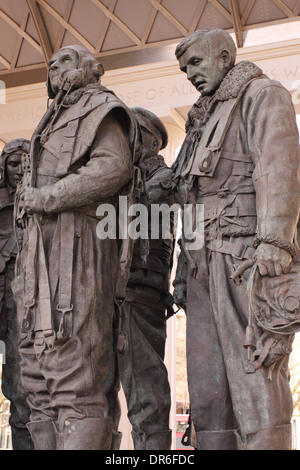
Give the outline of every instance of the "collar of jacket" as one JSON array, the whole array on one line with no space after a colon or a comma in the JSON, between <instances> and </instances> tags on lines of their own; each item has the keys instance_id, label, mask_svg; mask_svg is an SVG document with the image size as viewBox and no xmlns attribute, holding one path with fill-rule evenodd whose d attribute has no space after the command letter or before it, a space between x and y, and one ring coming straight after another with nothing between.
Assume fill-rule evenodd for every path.
<instances>
[{"instance_id":1,"label":"collar of jacket","mask_svg":"<svg viewBox=\"0 0 300 470\"><path fill-rule=\"evenodd\" d=\"M49 127L48 133L51 133L67 125L71 121L82 119L91 112L97 108L104 105L109 106L111 102L117 105L122 106L120 101L113 92L103 87L104 88L98 89L93 89L88 91L85 87L82 94L78 93L77 98L73 101L72 105L63 105L64 112L60 116L60 112L56 118L56 122Z\"/></svg>"},{"instance_id":2,"label":"collar of jacket","mask_svg":"<svg viewBox=\"0 0 300 470\"><path fill-rule=\"evenodd\" d=\"M100 84L98 83L92 83L85 86L75 90L68 94L63 101L63 106L70 106L77 103L85 93L89 93L92 94L93 92L106 91L112 92Z\"/></svg>"},{"instance_id":3,"label":"collar of jacket","mask_svg":"<svg viewBox=\"0 0 300 470\"><path fill-rule=\"evenodd\" d=\"M205 125L214 111L217 104L237 97L244 86L251 80L255 78L258 78L264 74L261 69L253 63L248 61L242 61L233 67L227 74L221 83L214 95L200 97L191 109L188 115L188 119L186 125L186 132L188 133L193 127L195 120L199 120L197 126L199 132L199 123Z\"/></svg>"},{"instance_id":4,"label":"collar of jacket","mask_svg":"<svg viewBox=\"0 0 300 470\"><path fill-rule=\"evenodd\" d=\"M223 80L220 86L214 95L213 99L219 101L226 101L233 98L236 98L239 94L242 88L252 79L260 77L263 73L259 67L253 63L248 61L243 61L234 66L228 73Z\"/></svg>"}]
</instances>

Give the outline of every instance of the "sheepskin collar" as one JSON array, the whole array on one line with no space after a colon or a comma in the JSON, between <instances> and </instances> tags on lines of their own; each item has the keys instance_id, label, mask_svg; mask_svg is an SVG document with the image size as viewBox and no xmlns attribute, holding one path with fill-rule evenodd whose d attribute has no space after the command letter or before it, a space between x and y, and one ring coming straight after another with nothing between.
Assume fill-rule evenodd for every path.
<instances>
[{"instance_id":1,"label":"sheepskin collar","mask_svg":"<svg viewBox=\"0 0 300 470\"><path fill-rule=\"evenodd\" d=\"M219 88L214 95L214 99L221 101L226 101L233 98L236 98L239 94L242 88L252 79L260 77L263 73L261 69L253 63L248 61L242 61L230 70L223 80Z\"/></svg>"},{"instance_id":2,"label":"sheepskin collar","mask_svg":"<svg viewBox=\"0 0 300 470\"><path fill-rule=\"evenodd\" d=\"M195 124L198 126L205 125L213 112L218 102L223 102L233 98L236 98L245 85L251 80L259 77L263 75L263 73L261 69L253 63L248 61L242 61L233 67L227 74L213 96L201 96L191 109L189 113L186 128L187 133Z\"/></svg>"},{"instance_id":3,"label":"sheepskin collar","mask_svg":"<svg viewBox=\"0 0 300 470\"><path fill-rule=\"evenodd\" d=\"M100 91L100 92L105 90L107 89L100 84L96 83L92 83L80 88L73 91L64 98L63 105L64 107L72 105L77 103L85 93L92 93L95 91Z\"/></svg>"}]
</instances>

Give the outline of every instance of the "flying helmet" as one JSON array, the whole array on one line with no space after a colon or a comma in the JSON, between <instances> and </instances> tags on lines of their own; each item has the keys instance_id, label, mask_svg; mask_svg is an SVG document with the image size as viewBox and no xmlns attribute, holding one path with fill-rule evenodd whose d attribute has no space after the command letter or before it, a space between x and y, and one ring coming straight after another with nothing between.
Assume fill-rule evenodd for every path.
<instances>
[{"instance_id":1,"label":"flying helmet","mask_svg":"<svg viewBox=\"0 0 300 470\"><path fill-rule=\"evenodd\" d=\"M160 135L162 139L162 145L161 150L167 146L168 142L168 136L167 131L164 125L160 119L152 112L147 109L140 107L132 107L131 110L135 115L141 127L146 128L151 134L155 136Z\"/></svg>"},{"instance_id":2,"label":"flying helmet","mask_svg":"<svg viewBox=\"0 0 300 470\"><path fill-rule=\"evenodd\" d=\"M77 55L78 61L78 69L82 69L85 73L83 73L83 81L81 86L85 86L89 83L97 83L102 75L104 74L104 69L102 65L95 58L93 54L88 51L85 47L78 45L73 45L69 46L66 46L55 52L59 52L65 50L72 50ZM55 97L50 84L49 75L48 71L47 82L47 89L48 95L50 99L54 99Z\"/></svg>"},{"instance_id":3,"label":"flying helmet","mask_svg":"<svg viewBox=\"0 0 300 470\"><path fill-rule=\"evenodd\" d=\"M249 279L250 293L250 306L253 314L258 324L263 330L271 333L286 334L292 334L300 330L300 263L296 262L292 264L288 273L273 277L265 276L261 276L255 268L253 270Z\"/></svg>"},{"instance_id":4,"label":"flying helmet","mask_svg":"<svg viewBox=\"0 0 300 470\"><path fill-rule=\"evenodd\" d=\"M19 139L14 139L5 144L5 145L0 156L0 185L1 187L6 185L6 163L8 158L13 154L19 153L21 154L26 153L28 154L30 150L30 141L22 138L17 138Z\"/></svg>"}]
</instances>

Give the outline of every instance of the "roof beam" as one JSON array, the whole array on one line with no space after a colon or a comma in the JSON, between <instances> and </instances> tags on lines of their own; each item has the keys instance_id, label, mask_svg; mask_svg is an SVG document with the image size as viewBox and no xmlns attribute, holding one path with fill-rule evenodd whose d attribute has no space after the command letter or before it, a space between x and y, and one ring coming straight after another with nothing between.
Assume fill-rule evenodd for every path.
<instances>
[{"instance_id":1,"label":"roof beam","mask_svg":"<svg viewBox=\"0 0 300 470\"><path fill-rule=\"evenodd\" d=\"M16 65L19 57L22 44L22 43L24 39L22 36L18 35L18 38L16 42L13 55L11 61L11 66L13 69ZM25 5L21 21L20 28L25 31L29 17L30 14L27 5Z\"/></svg>"},{"instance_id":2,"label":"roof beam","mask_svg":"<svg viewBox=\"0 0 300 470\"><path fill-rule=\"evenodd\" d=\"M61 25L61 27L56 39L55 48L54 46L54 51L56 51L59 49L60 49L64 36L66 30L64 26ZM69 19L73 8L74 2L74 0L67 0L67 3L66 8L64 13L63 18L66 22L69 22Z\"/></svg>"},{"instance_id":3,"label":"roof beam","mask_svg":"<svg viewBox=\"0 0 300 470\"><path fill-rule=\"evenodd\" d=\"M95 53L95 49L94 48L77 30L73 27L53 8L44 0L36 0L38 4L42 6L46 11L58 21L60 25L61 25L67 30L85 47L93 54Z\"/></svg>"},{"instance_id":4,"label":"roof beam","mask_svg":"<svg viewBox=\"0 0 300 470\"><path fill-rule=\"evenodd\" d=\"M1 62L3 66L4 65L7 69L11 69L12 68L10 63L0 54L0 64Z\"/></svg>"},{"instance_id":5,"label":"roof beam","mask_svg":"<svg viewBox=\"0 0 300 470\"><path fill-rule=\"evenodd\" d=\"M246 23L253 8L256 1L257 0L248 0L246 4L245 8L242 14L242 18L241 19L242 25L246 25Z\"/></svg>"},{"instance_id":6,"label":"roof beam","mask_svg":"<svg viewBox=\"0 0 300 470\"><path fill-rule=\"evenodd\" d=\"M28 7L35 25L43 52L44 57L47 64L53 55L53 51L51 46L46 28L38 6L35 0L26 0Z\"/></svg>"},{"instance_id":7,"label":"roof beam","mask_svg":"<svg viewBox=\"0 0 300 470\"><path fill-rule=\"evenodd\" d=\"M31 45L42 55L43 55L43 51L40 45L27 33L21 29L19 25L12 20L7 14L0 9L0 18L1 18L8 24L21 36Z\"/></svg>"},{"instance_id":8,"label":"roof beam","mask_svg":"<svg viewBox=\"0 0 300 470\"><path fill-rule=\"evenodd\" d=\"M156 0L148 0L161 14L181 32L184 36L188 35L188 31L172 14L163 6Z\"/></svg>"},{"instance_id":9,"label":"roof beam","mask_svg":"<svg viewBox=\"0 0 300 470\"><path fill-rule=\"evenodd\" d=\"M200 1L196 12L194 16L194 18L190 26L189 30L189 34L195 31L199 22L201 18L205 8L207 4L207 0L204 0Z\"/></svg>"},{"instance_id":10,"label":"roof beam","mask_svg":"<svg viewBox=\"0 0 300 470\"><path fill-rule=\"evenodd\" d=\"M97 44L95 50L96 48L96 53L100 52L104 42L111 20L108 16L105 16L105 19L103 24L101 28L100 34L98 38ZM111 13L114 13L115 5L116 7L117 0L110 0L109 3L108 8Z\"/></svg>"},{"instance_id":11,"label":"roof beam","mask_svg":"<svg viewBox=\"0 0 300 470\"><path fill-rule=\"evenodd\" d=\"M231 23L232 23L232 17L230 13L225 9L223 5L222 5L216 0L208 0L209 2L210 3Z\"/></svg>"},{"instance_id":12,"label":"roof beam","mask_svg":"<svg viewBox=\"0 0 300 470\"><path fill-rule=\"evenodd\" d=\"M293 14L294 16L298 16L300 12L300 0L298 0L293 10Z\"/></svg>"},{"instance_id":13,"label":"roof beam","mask_svg":"<svg viewBox=\"0 0 300 470\"><path fill-rule=\"evenodd\" d=\"M140 45L141 43L140 39L125 25L122 21L99 0L91 0L92 3L103 13L114 23L133 41L136 45Z\"/></svg>"},{"instance_id":14,"label":"roof beam","mask_svg":"<svg viewBox=\"0 0 300 470\"><path fill-rule=\"evenodd\" d=\"M242 24L238 5L237 0L229 0L232 17L233 24L234 28L237 45L238 48L243 47L243 28Z\"/></svg>"},{"instance_id":15,"label":"roof beam","mask_svg":"<svg viewBox=\"0 0 300 470\"><path fill-rule=\"evenodd\" d=\"M273 3L288 17L292 17L294 16L293 13L287 6L283 1L279 0L272 0Z\"/></svg>"},{"instance_id":16,"label":"roof beam","mask_svg":"<svg viewBox=\"0 0 300 470\"><path fill-rule=\"evenodd\" d=\"M147 22L141 41L142 44L146 44L147 41L150 34L156 18L158 12L157 8L153 6L152 10L148 18L148 22ZM161 4L162 0L158 0L158 3Z\"/></svg>"}]
</instances>

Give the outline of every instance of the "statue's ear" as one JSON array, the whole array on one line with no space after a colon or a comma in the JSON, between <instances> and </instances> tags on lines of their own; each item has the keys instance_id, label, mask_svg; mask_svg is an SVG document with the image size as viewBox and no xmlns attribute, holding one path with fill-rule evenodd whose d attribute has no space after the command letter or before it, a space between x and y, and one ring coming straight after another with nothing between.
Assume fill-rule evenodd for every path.
<instances>
[{"instance_id":1,"label":"statue's ear","mask_svg":"<svg viewBox=\"0 0 300 470\"><path fill-rule=\"evenodd\" d=\"M104 68L102 64L100 63L95 63L94 66L93 70L95 75L98 75L100 77L104 75Z\"/></svg>"},{"instance_id":2,"label":"statue's ear","mask_svg":"<svg viewBox=\"0 0 300 470\"><path fill-rule=\"evenodd\" d=\"M231 56L230 52L226 49L223 49L220 54L222 59L224 63L225 68L229 67L231 62Z\"/></svg>"}]
</instances>

